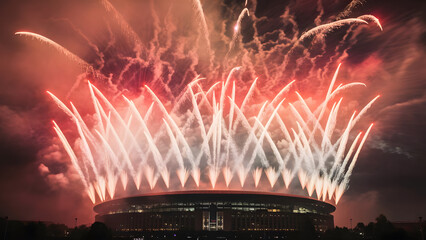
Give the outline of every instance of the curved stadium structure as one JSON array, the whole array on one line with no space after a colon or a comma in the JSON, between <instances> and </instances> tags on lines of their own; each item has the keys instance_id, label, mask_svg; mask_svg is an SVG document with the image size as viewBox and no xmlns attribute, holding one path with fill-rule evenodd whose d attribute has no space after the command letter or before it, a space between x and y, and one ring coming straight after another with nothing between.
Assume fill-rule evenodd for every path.
<instances>
[{"instance_id":1,"label":"curved stadium structure","mask_svg":"<svg viewBox=\"0 0 426 240\"><path fill-rule=\"evenodd\" d=\"M302 229L307 223L313 225L316 231L321 232L334 227L333 217L331 213L335 211L335 206L328 203L305 197L272 193L241 191L219 191L186 191L157 193L111 200L96 205L94 209L97 214L96 221L103 222L113 230L122 232L183 231L193 232L200 231L224 231L228 232L267 231L297 231Z\"/></svg>"}]
</instances>

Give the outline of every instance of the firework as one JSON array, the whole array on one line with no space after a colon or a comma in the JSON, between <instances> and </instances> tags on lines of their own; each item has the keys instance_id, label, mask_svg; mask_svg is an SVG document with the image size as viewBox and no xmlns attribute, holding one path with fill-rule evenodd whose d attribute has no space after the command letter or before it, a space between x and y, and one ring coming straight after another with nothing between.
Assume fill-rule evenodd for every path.
<instances>
[{"instance_id":1,"label":"firework","mask_svg":"<svg viewBox=\"0 0 426 240\"><path fill-rule=\"evenodd\" d=\"M139 190L143 175L150 189L155 188L161 178L164 188L174 190L194 186L201 188L215 188L222 181L221 187L232 188L232 181L238 181L242 187L246 186L248 172L254 177L254 188L258 188L263 172L272 190L281 175L287 189L297 177L301 188L305 188L311 197L315 192L317 198L334 198L337 203L348 184L349 178L362 147L372 127L371 125L365 134L359 133L352 143L349 143L349 137L355 124L373 103L377 97L365 106L358 114L354 113L339 137L333 142L336 135L336 125L341 99L329 106L332 98L344 89L362 85L354 83L334 87L337 70L325 99L314 109L310 109L299 93L297 103L302 106L297 108L295 102L285 104L284 92L288 91L290 84L277 94L271 102L265 102L259 109L249 109L254 115L247 115L244 110L252 90L251 88L243 98L243 103L239 105L235 100L235 84L230 84L231 77L218 84L217 92L202 89L198 82L189 85L179 100L182 106L169 112L153 91L147 88L151 102L145 103L149 108L142 112L131 99L123 98L127 105L121 114L96 87L89 82L89 87L96 114L97 121L91 130L83 120L77 110L72 104L70 108L49 92L53 99L72 119L80 136L77 149L73 150L56 122L54 128L68 153L88 192L93 188L101 201L114 198L119 179L124 186L131 183ZM179 119L182 112L188 112L192 116L185 120ZM287 142L287 147L279 149L276 144L281 141ZM171 186L172 179L178 180L180 184ZM323 120L326 109L329 113L328 120ZM349 151L345 150L347 144L351 145ZM192 184L187 181L191 174Z\"/></svg>"},{"instance_id":2,"label":"firework","mask_svg":"<svg viewBox=\"0 0 426 240\"><path fill-rule=\"evenodd\" d=\"M53 94L48 92L54 101L70 118L74 124L79 137L75 139L66 136L55 121L54 129L63 145L92 202L103 201L117 197L120 193L129 194L146 191L190 189L239 189L279 191L293 189L304 189L309 196L315 196L319 199L339 201L348 187L350 176L373 125L369 126L365 132L354 133L354 127L378 98L374 98L357 113L355 111L347 121L342 117L343 100L339 95L356 87L365 87L364 83L354 82L335 86L340 66L336 69L323 100L310 105L300 92L291 90L296 80L290 82L274 95L260 101L253 96L260 90L258 82L262 81L262 89L272 90L271 85L282 82L284 73L293 78L303 59L314 64L315 58L306 57L309 48L301 44L312 38L321 37L346 25L351 25L343 40L349 39L348 32L353 31L357 25L373 22L383 31L380 21L373 15L363 15L356 18L340 19L349 15L352 9L364 1L352 1L335 21L320 23L323 12L322 5L318 8L321 12L315 20L317 26L301 34L295 21L288 8L283 17L291 26L294 36L288 39L281 29L273 42L266 35L260 36L255 24L260 22L247 6L247 0L234 26L232 37L221 36L228 48L222 59L216 59L210 40L211 33L200 0L191 1L194 16L208 49L210 60L208 70L214 69L205 79L222 79L214 83L200 77L194 66L199 60L195 53L201 44L186 43L195 47L191 50L184 41L176 41L177 45L171 41L159 41L161 20L156 19L153 41L149 49L142 49L146 45L108 0L99 0L106 12L110 14L128 40L135 44L135 56L123 58L128 62L118 76L119 83L125 81L125 74L139 64L144 68L153 67L154 78L151 85L162 86L170 98L166 101L147 85L143 87L141 98L132 99L122 96L124 107L115 107L93 83L87 82L94 110L94 124L86 122L72 103L68 106ZM18 36L31 37L48 44L69 58L93 72L97 81L106 80L111 84L111 78L102 74L102 69L94 69L90 64L49 38L30 32L16 32ZM242 47L234 57L229 54L244 33L241 23L244 17L252 18L254 31L253 41ZM188 69L176 69L176 64L164 61L161 54L172 51L176 59L182 59L188 55L192 62ZM172 85L172 73L182 71L185 77L192 76L190 81ZM295 66L290 65L294 51L302 49L305 56L295 61ZM289 50L270 67L266 63L282 53L282 49ZM178 86L184 89L174 96L171 89ZM244 69L250 81L240 79ZM332 66L333 55L325 66ZM325 42L320 42L322 51L326 49ZM288 73L289 66L294 67L293 74ZM245 84L247 88L237 88L240 83ZM320 76L311 70L308 75ZM296 100L290 101L292 92ZM262 77L257 77L257 71L261 72ZM141 55L150 56L143 60ZM265 45L272 45L267 51ZM222 68L226 71L214 71Z\"/></svg>"}]
</instances>

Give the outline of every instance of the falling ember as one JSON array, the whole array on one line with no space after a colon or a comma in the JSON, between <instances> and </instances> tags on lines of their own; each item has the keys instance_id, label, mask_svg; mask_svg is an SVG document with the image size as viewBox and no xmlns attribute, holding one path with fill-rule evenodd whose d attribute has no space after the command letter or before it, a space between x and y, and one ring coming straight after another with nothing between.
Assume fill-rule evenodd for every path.
<instances>
[{"instance_id":1,"label":"falling ember","mask_svg":"<svg viewBox=\"0 0 426 240\"><path fill-rule=\"evenodd\" d=\"M239 28L239 26L237 22L234 27L234 32L238 32Z\"/></svg>"}]
</instances>

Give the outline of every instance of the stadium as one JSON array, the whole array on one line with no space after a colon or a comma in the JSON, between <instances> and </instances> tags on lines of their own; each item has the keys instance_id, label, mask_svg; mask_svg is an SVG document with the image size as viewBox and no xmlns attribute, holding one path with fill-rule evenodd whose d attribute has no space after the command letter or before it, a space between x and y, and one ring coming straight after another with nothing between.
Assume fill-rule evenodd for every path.
<instances>
[{"instance_id":1,"label":"stadium","mask_svg":"<svg viewBox=\"0 0 426 240\"><path fill-rule=\"evenodd\" d=\"M120 232L177 232L181 231L190 232L263 232L267 231L286 232L303 230L307 223L312 225L317 232L323 232L334 227L334 221L331 213L335 211L335 206L328 203L305 197L265 192L235 191L228 190L224 191L210 190L212 191L185 191L158 193L129 197L102 202L94 207L96 214L96 221L102 222L115 231Z\"/></svg>"}]
</instances>

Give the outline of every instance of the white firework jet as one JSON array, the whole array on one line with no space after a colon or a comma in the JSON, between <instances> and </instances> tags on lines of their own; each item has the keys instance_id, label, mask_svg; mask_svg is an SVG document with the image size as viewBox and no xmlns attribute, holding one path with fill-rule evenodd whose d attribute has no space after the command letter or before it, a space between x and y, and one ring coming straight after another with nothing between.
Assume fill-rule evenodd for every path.
<instances>
[{"instance_id":1,"label":"white firework jet","mask_svg":"<svg viewBox=\"0 0 426 240\"><path fill-rule=\"evenodd\" d=\"M149 101L143 105L150 106L144 110L133 101L123 97L126 107L118 109L92 84L88 83L95 112L96 124L90 129L73 105L68 107L50 92L50 96L75 124L79 137L76 149L71 148L69 141L56 123L54 127L83 183L92 201L99 200L113 199L120 180L123 187L132 184L139 190L142 182L146 182L150 189L154 189L161 179L165 189L186 188L190 175L194 181L190 184L214 189L223 178L224 188L232 188L232 181L236 181L242 186L246 186L248 172L252 174L254 182L254 188L258 188L263 172L272 190L282 175L284 186L288 189L294 180L298 179L300 188L305 189L310 197L315 194L318 199L333 199L337 203L348 186L351 173L372 126L364 133L358 133L351 143L351 134L355 125L377 99L378 96L369 102L357 115L355 111L343 129L336 128L342 102L341 98L331 102L343 91L358 86L366 86L362 83L351 83L334 87L339 67L336 71L324 100L312 110L302 96L296 92L297 101L286 103L284 91L288 91L289 85L284 87L270 102L266 101L261 107L244 107L245 101L240 104L236 102L236 87L231 75L239 68L234 68L227 78L207 90L203 89L198 79L189 84L177 102L181 103L171 111L167 110L164 104L150 88L146 86ZM282 141L287 143L285 148L278 148L277 143ZM247 99L253 90L249 90L241 99ZM178 185L170 186L173 179L179 181ZM189 113L184 117L182 113Z\"/></svg>"}]
</instances>

